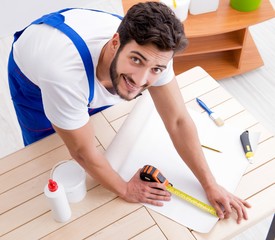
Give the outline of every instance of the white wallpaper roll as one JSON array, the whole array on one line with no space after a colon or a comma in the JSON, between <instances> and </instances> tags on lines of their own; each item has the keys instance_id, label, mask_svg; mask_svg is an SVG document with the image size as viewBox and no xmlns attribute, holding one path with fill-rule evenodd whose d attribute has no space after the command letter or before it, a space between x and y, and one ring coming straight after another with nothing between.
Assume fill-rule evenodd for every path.
<instances>
[{"instance_id":1,"label":"white wallpaper roll","mask_svg":"<svg viewBox=\"0 0 275 240\"><path fill-rule=\"evenodd\" d=\"M105 153L106 158L108 159L112 167L117 171L121 168L126 160L129 153L132 147L135 143L137 138L142 130L148 118L153 111L154 105L150 95L148 91L145 91L137 102L134 108L125 121L119 130L117 134L108 148ZM131 134L128 132L131 131ZM120 144L123 143L123 145Z\"/></svg>"}]
</instances>

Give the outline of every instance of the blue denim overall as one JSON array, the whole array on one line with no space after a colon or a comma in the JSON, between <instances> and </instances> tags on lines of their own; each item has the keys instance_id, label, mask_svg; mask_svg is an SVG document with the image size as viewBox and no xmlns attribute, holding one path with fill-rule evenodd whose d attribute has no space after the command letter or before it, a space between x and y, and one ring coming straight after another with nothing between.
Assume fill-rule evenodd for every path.
<instances>
[{"instance_id":1,"label":"blue denim overall","mask_svg":"<svg viewBox=\"0 0 275 240\"><path fill-rule=\"evenodd\" d=\"M40 88L29 80L21 71L13 59L13 47L9 56L8 69L8 74L10 90L18 121L21 128L23 139L25 146L43 138L55 132L50 122L45 115L42 100ZM42 17L31 23L32 24L46 24L58 29L71 39L78 51L82 59L85 69L89 84L89 97L87 107L92 100L94 95L94 69L91 55L87 46L83 39L70 27L64 23L64 17L61 13L72 9L67 8L57 12L51 13ZM110 106L103 106L95 109L87 109L90 116ZM14 34L14 44L27 27L26 28ZM121 19L123 18L114 14L110 14ZM86 9L92 11L103 12L98 10Z\"/></svg>"}]
</instances>

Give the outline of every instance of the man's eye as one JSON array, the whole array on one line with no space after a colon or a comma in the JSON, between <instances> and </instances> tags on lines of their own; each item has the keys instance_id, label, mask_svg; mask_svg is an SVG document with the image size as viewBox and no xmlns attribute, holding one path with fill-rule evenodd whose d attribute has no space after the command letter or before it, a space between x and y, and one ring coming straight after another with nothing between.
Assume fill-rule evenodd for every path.
<instances>
[{"instance_id":1,"label":"man's eye","mask_svg":"<svg viewBox=\"0 0 275 240\"><path fill-rule=\"evenodd\" d=\"M160 74L162 71L162 69L160 68L153 68L152 71L156 74Z\"/></svg>"},{"instance_id":2,"label":"man's eye","mask_svg":"<svg viewBox=\"0 0 275 240\"><path fill-rule=\"evenodd\" d=\"M139 64L141 63L140 59L136 57L132 57L131 59L134 63Z\"/></svg>"}]
</instances>

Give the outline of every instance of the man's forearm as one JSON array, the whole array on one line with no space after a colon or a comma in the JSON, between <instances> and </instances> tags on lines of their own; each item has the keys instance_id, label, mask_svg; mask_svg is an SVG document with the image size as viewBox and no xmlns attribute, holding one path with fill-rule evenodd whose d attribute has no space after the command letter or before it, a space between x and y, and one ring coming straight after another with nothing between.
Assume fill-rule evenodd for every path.
<instances>
[{"instance_id":1,"label":"man's forearm","mask_svg":"<svg viewBox=\"0 0 275 240\"><path fill-rule=\"evenodd\" d=\"M99 152L94 156L88 156L90 155L80 157L79 155L74 157L76 161L78 161L84 168L88 174L101 184L102 186L116 194L121 197L125 196L127 187L127 183L122 179L118 173L114 171L104 155Z\"/></svg>"}]
</instances>

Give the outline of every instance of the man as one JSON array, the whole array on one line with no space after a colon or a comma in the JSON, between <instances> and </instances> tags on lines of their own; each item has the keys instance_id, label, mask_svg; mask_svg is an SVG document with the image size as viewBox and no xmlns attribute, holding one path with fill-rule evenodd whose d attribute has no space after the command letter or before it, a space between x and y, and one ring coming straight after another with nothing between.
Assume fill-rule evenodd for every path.
<instances>
[{"instance_id":1,"label":"man","mask_svg":"<svg viewBox=\"0 0 275 240\"><path fill-rule=\"evenodd\" d=\"M68 9L42 17L24 30L15 34L15 39L9 62L9 78L11 93L25 143L27 145L56 131L65 143L74 159L85 168L88 173L105 187L129 202L141 202L161 206L163 201L170 201L170 195L162 184L145 182L140 180L138 171L129 182L125 182L112 168L104 156L96 148L93 126L89 122L88 107L91 114L123 100L130 100L136 97L147 88L179 154L196 176L202 185L210 202L215 208L220 218L228 218L234 209L237 213L237 222L247 218L246 208L249 204L228 192L216 183L205 160L198 138L196 129L186 109L172 69L172 58L177 51L184 49L187 43L181 23L169 8L162 4L155 2L139 3L132 7L121 22L120 17L112 14L82 9Z\"/></svg>"}]
</instances>

